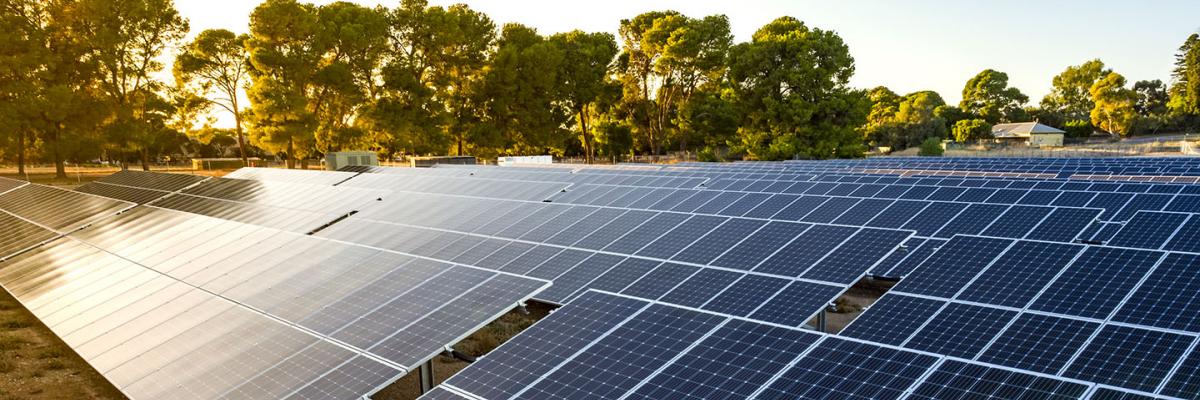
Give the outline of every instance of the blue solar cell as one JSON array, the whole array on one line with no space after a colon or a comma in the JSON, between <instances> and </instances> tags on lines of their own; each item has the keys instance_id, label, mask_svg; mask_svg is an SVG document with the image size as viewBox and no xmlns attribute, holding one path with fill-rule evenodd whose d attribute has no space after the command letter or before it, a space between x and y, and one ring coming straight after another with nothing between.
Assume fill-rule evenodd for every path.
<instances>
[{"instance_id":1,"label":"blue solar cell","mask_svg":"<svg viewBox=\"0 0 1200 400\"><path fill-rule=\"evenodd\" d=\"M804 217L802 221L806 222L823 223L828 223L836 219L860 201L860 199L843 197L830 198L830 199Z\"/></svg>"},{"instance_id":2,"label":"blue solar cell","mask_svg":"<svg viewBox=\"0 0 1200 400\"><path fill-rule=\"evenodd\" d=\"M685 221L690 217L686 214L672 213L660 213L603 249L605 251L627 254L632 254L647 244L653 241Z\"/></svg>"},{"instance_id":3,"label":"blue solar cell","mask_svg":"<svg viewBox=\"0 0 1200 400\"><path fill-rule=\"evenodd\" d=\"M547 259L535 268L521 274L541 279L552 280L591 256L595 253L573 249L565 249L552 257Z\"/></svg>"},{"instance_id":4,"label":"blue solar cell","mask_svg":"<svg viewBox=\"0 0 1200 400\"><path fill-rule=\"evenodd\" d=\"M998 189L995 194L994 194L986 200L987 203L998 204L1014 204L1019 203L1022 199L1028 195L1029 191L1021 189Z\"/></svg>"},{"instance_id":5,"label":"blue solar cell","mask_svg":"<svg viewBox=\"0 0 1200 400\"><path fill-rule=\"evenodd\" d=\"M949 238L959 234L977 235L982 233L989 225L1007 211L1008 205L984 204L971 204L954 218L933 235L937 237Z\"/></svg>"},{"instance_id":6,"label":"blue solar cell","mask_svg":"<svg viewBox=\"0 0 1200 400\"><path fill-rule=\"evenodd\" d=\"M978 276L957 298L963 300L1018 308L1022 308L1041 292L1045 286L1083 250L1085 246L1072 244L1020 241L1003 254L985 271Z\"/></svg>"},{"instance_id":7,"label":"blue solar cell","mask_svg":"<svg viewBox=\"0 0 1200 400\"><path fill-rule=\"evenodd\" d=\"M937 190L937 187L933 186L913 186L901 196L902 199L913 200L924 200L928 198L933 192Z\"/></svg>"},{"instance_id":8,"label":"blue solar cell","mask_svg":"<svg viewBox=\"0 0 1200 400\"><path fill-rule=\"evenodd\" d=\"M1173 251L1200 252L1200 218L1192 218L1185 223L1165 246L1163 249Z\"/></svg>"},{"instance_id":9,"label":"blue solar cell","mask_svg":"<svg viewBox=\"0 0 1200 400\"><path fill-rule=\"evenodd\" d=\"M1055 313L1102 319L1106 318L1115 309L1141 278L1161 257L1163 253L1151 251L1098 247L1090 247L1051 284L1052 289L1045 292L1032 303L1029 308Z\"/></svg>"},{"instance_id":10,"label":"blue solar cell","mask_svg":"<svg viewBox=\"0 0 1200 400\"><path fill-rule=\"evenodd\" d=\"M824 308L843 291L843 287L819 284L800 281L795 281L764 303L750 317L754 319L791 326L799 326L808 322L811 317Z\"/></svg>"},{"instance_id":11,"label":"blue solar cell","mask_svg":"<svg viewBox=\"0 0 1200 400\"><path fill-rule=\"evenodd\" d=\"M525 233L519 236L501 236L535 242L541 242L551 237L601 208L585 206L575 206L568 209L535 228L527 230ZM501 232L496 235L502 235L506 232ZM512 233L519 233L516 230Z\"/></svg>"},{"instance_id":12,"label":"blue solar cell","mask_svg":"<svg viewBox=\"0 0 1200 400\"><path fill-rule=\"evenodd\" d=\"M1011 207L996 219L982 234L985 236L989 236L1013 238L1022 238L1031 232L1053 209L1049 207L1031 206L1023 206L1020 205Z\"/></svg>"},{"instance_id":13,"label":"blue solar cell","mask_svg":"<svg viewBox=\"0 0 1200 400\"><path fill-rule=\"evenodd\" d=\"M662 263L658 261L636 258L627 258L591 282L575 294L576 297L590 289L592 289L618 293L634 282L641 278Z\"/></svg>"},{"instance_id":14,"label":"blue solar cell","mask_svg":"<svg viewBox=\"0 0 1200 400\"><path fill-rule=\"evenodd\" d=\"M955 200L963 202L984 202L996 193L997 189L985 188L969 188Z\"/></svg>"},{"instance_id":15,"label":"blue solar cell","mask_svg":"<svg viewBox=\"0 0 1200 400\"><path fill-rule=\"evenodd\" d=\"M744 196L727 207L720 210L717 214L736 217L744 215L764 202L773 195L770 194L762 193L749 193Z\"/></svg>"},{"instance_id":16,"label":"blue solar cell","mask_svg":"<svg viewBox=\"0 0 1200 400\"><path fill-rule=\"evenodd\" d=\"M819 196L802 196L774 215L772 218L781 220L794 221L798 221L831 198Z\"/></svg>"},{"instance_id":17,"label":"blue solar cell","mask_svg":"<svg viewBox=\"0 0 1200 400\"><path fill-rule=\"evenodd\" d=\"M512 261L498 268L502 271L520 274L524 274L536 268L547 260L559 253L564 249L558 247L537 245L523 253Z\"/></svg>"},{"instance_id":18,"label":"blue solar cell","mask_svg":"<svg viewBox=\"0 0 1200 400\"><path fill-rule=\"evenodd\" d=\"M463 371L448 378L447 383L485 398L510 398L551 370L571 354L597 339L644 307L646 302L592 292L583 295L571 306L559 310L507 342Z\"/></svg>"},{"instance_id":19,"label":"blue solar cell","mask_svg":"<svg viewBox=\"0 0 1200 400\"><path fill-rule=\"evenodd\" d=\"M661 301L691 307L700 307L744 275L741 273L709 268L704 268L676 287L666 295L661 298Z\"/></svg>"},{"instance_id":20,"label":"blue solar cell","mask_svg":"<svg viewBox=\"0 0 1200 400\"><path fill-rule=\"evenodd\" d=\"M697 267L672 263L663 263L624 289L621 293L632 296L650 299L658 299L701 269Z\"/></svg>"},{"instance_id":21,"label":"blue solar cell","mask_svg":"<svg viewBox=\"0 0 1200 400\"><path fill-rule=\"evenodd\" d=\"M1181 363L1178 368L1172 375L1162 389L1161 394L1183 398L1195 398L1200 392L1200 351L1193 350Z\"/></svg>"},{"instance_id":22,"label":"blue solar cell","mask_svg":"<svg viewBox=\"0 0 1200 400\"><path fill-rule=\"evenodd\" d=\"M1058 373L1099 327L1100 323L1043 315L1026 313L1019 316L1013 324L997 337L978 359L985 362L1033 371L1051 374Z\"/></svg>"},{"instance_id":23,"label":"blue solar cell","mask_svg":"<svg viewBox=\"0 0 1200 400\"><path fill-rule=\"evenodd\" d=\"M1089 398L1089 400L1155 400L1160 398L1158 397L1132 392L1128 392L1104 387L1098 387Z\"/></svg>"},{"instance_id":24,"label":"blue solar cell","mask_svg":"<svg viewBox=\"0 0 1200 400\"><path fill-rule=\"evenodd\" d=\"M866 311L841 331L839 335L898 346L903 344L906 340L928 320L941 309L946 302L918 297L890 293L885 295L868 307Z\"/></svg>"},{"instance_id":25,"label":"blue solar cell","mask_svg":"<svg viewBox=\"0 0 1200 400\"><path fill-rule=\"evenodd\" d=\"M629 397L635 399L739 399L748 398L771 378L819 338L818 335L743 321L732 320L649 380Z\"/></svg>"},{"instance_id":26,"label":"blue solar cell","mask_svg":"<svg viewBox=\"0 0 1200 400\"><path fill-rule=\"evenodd\" d=\"M813 195L823 195L837 186L835 183L821 182L822 183L817 183L811 186L804 194Z\"/></svg>"},{"instance_id":27,"label":"blue solar cell","mask_svg":"<svg viewBox=\"0 0 1200 400\"><path fill-rule=\"evenodd\" d=\"M1101 211L1094 209L1070 208L1058 208L1049 214L1025 239L1065 242L1071 242L1096 219Z\"/></svg>"},{"instance_id":28,"label":"blue solar cell","mask_svg":"<svg viewBox=\"0 0 1200 400\"><path fill-rule=\"evenodd\" d=\"M903 226L903 229L914 230L918 236L930 236L939 230L966 208L967 204L963 203L936 202L931 204L915 216L908 223Z\"/></svg>"},{"instance_id":29,"label":"blue solar cell","mask_svg":"<svg viewBox=\"0 0 1200 400\"><path fill-rule=\"evenodd\" d=\"M1016 316L1016 311L956 303L951 303L930 320L923 328L910 338L905 347L958 357L972 359Z\"/></svg>"},{"instance_id":30,"label":"blue solar cell","mask_svg":"<svg viewBox=\"0 0 1200 400\"><path fill-rule=\"evenodd\" d=\"M608 208L604 208L594 212L586 217L569 226L552 237L545 240L546 243L568 246L572 245L579 240L601 228L607 224L620 217L626 211L621 209Z\"/></svg>"},{"instance_id":31,"label":"blue solar cell","mask_svg":"<svg viewBox=\"0 0 1200 400\"><path fill-rule=\"evenodd\" d=\"M1148 391L1154 391L1189 347L1194 338L1177 334L1120 326L1108 325L1103 328L1082 351L1062 374L1067 377L1086 380L1126 388Z\"/></svg>"},{"instance_id":32,"label":"blue solar cell","mask_svg":"<svg viewBox=\"0 0 1200 400\"><path fill-rule=\"evenodd\" d=\"M1051 205L1062 192L1050 190L1030 190L1019 199L1013 203L1025 205Z\"/></svg>"},{"instance_id":33,"label":"blue solar cell","mask_svg":"<svg viewBox=\"0 0 1200 400\"><path fill-rule=\"evenodd\" d=\"M932 203L927 202L911 201L896 201L890 206L869 222L867 226L883 228L898 228L904 225Z\"/></svg>"},{"instance_id":34,"label":"blue solar cell","mask_svg":"<svg viewBox=\"0 0 1200 400\"><path fill-rule=\"evenodd\" d=\"M587 235L573 245L575 247L597 250L602 249L636 228L656 215L652 212L636 210L630 210Z\"/></svg>"},{"instance_id":35,"label":"blue solar cell","mask_svg":"<svg viewBox=\"0 0 1200 400\"><path fill-rule=\"evenodd\" d=\"M931 367L937 359L931 356L868 344L833 338L828 338L819 343L761 393L758 399L897 399Z\"/></svg>"},{"instance_id":36,"label":"blue solar cell","mask_svg":"<svg viewBox=\"0 0 1200 400\"><path fill-rule=\"evenodd\" d=\"M745 214L744 216L750 218L762 218L764 219L771 218L777 213L800 197L799 195L781 194L776 194L760 204L756 207Z\"/></svg>"},{"instance_id":37,"label":"blue solar cell","mask_svg":"<svg viewBox=\"0 0 1200 400\"><path fill-rule=\"evenodd\" d=\"M788 280L758 275L745 275L700 308L715 312L740 316L747 316L791 282Z\"/></svg>"},{"instance_id":38,"label":"blue solar cell","mask_svg":"<svg viewBox=\"0 0 1200 400\"><path fill-rule=\"evenodd\" d=\"M833 196L847 196L854 191L858 189L861 185L850 183L843 183L838 185L826 193L824 195Z\"/></svg>"},{"instance_id":39,"label":"blue solar cell","mask_svg":"<svg viewBox=\"0 0 1200 400\"><path fill-rule=\"evenodd\" d=\"M940 201L953 201L965 192L967 188L943 186L944 187L940 187L927 197L927 200Z\"/></svg>"},{"instance_id":40,"label":"blue solar cell","mask_svg":"<svg viewBox=\"0 0 1200 400\"><path fill-rule=\"evenodd\" d=\"M863 228L807 271L801 277L806 279L845 284L851 284L859 279L883 258L895 249L910 236L911 232L903 231Z\"/></svg>"},{"instance_id":41,"label":"blue solar cell","mask_svg":"<svg viewBox=\"0 0 1200 400\"><path fill-rule=\"evenodd\" d=\"M948 242L927 259L894 288L898 291L949 298L952 297L993 260L1007 249L1013 241L1002 239L960 236Z\"/></svg>"},{"instance_id":42,"label":"blue solar cell","mask_svg":"<svg viewBox=\"0 0 1200 400\"><path fill-rule=\"evenodd\" d=\"M915 399L1027 399L1060 400L1077 399L1084 395L1090 387L1085 384L1039 376L955 360L946 360L915 388L910 398Z\"/></svg>"},{"instance_id":43,"label":"blue solar cell","mask_svg":"<svg viewBox=\"0 0 1200 400\"><path fill-rule=\"evenodd\" d=\"M556 277L552 278L553 284L548 288L536 295L537 298L556 303L565 303L570 296L596 278L600 276L626 258L622 256L601 253L597 253L579 263L569 270Z\"/></svg>"},{"instance_id":44,"label":"blue solar cell","mask_svg":"<svg viewBox=\"0 0 1200 400\"><path fill-rule=\"evenodd\" d=\"M718 196L698 208L693 212L704 214L717 214L718 212L736 202L743 197L747 195L747 193L735 192L721 192Z\"/></svg>"},{"instance_id":45,"label":"blue solar cell","mask_svg":"<svg viewBox=\"0 0 1200 400\"><path fill-rule=\"evenodd\" d=\"M864 226L871 220L878 216L881 212L892 204L893 200L877 199L863 199L836 219L833 223L846 225L859 226Z\"/></svg>"},{"instance_id":46,"label":"blue solar cell","mask_svg":"<svg viewBox=\"0 0 1200 400\"><path fill-rule=\"evenodd\" d=\"M701 191L698 191L693 195L673 206L670 210L677 212L692 212L701 206L712 200L720 194L721 192L713 190L705 190Z\"/></svg>"},{"instance_id":47,"label":"blue solar cell","mask_svg":"<svg viewBox=\"0 0 1200 400\"><path fill-rule=\"evenodd\" d=\"M1194 195L1176 195L1172 201L1163 209L1166 211L1194 213L1200 213L1200 196Z\"/></svg>"},{"instance_id":48,"label":"blue solar cell","mask_svg":"<svg viewBox=\"0 0 1200 400\"><path fill-rule=\"evenodd\" d=\"M856 190L849 195L855 197L873 197L881 191L887 187L881 184L864 184Z\"/></svg>"},{"instance_id":49,"label":"blue solar cell","mask_svg":"<svg viewBox=\"0 0 1200 400\"><path fill-rule=\"evenodd\" d=\"M1156 194L1137 194L1116 214L1113 220L1118 221L1126 221L1135 216L1138 211L1158 211L1163 209L1166 205L1175 196Z\"/></svg>"},{"instance_id":50,"label":"blue solar cell","mask_svg":"<svg viewBox=\"0 0 1200 400\"><path fill-rule=\"evenodd\" d=\"M1128 247L1150 249L1158 249L1164 246L1172 237L1178 228L1188 219L1191 214L1155 212L1142 211L1138 213L1121 228L1112 239L1104 243L1113 246Z\"/></svg>"},{"instance_id":51,"label":"blue solar cell","mask_svg":"<svg viewBox=\"0 0 1200 400\"><path fill-rule=\"evenodd\" d=\"M876 193L873 197L877 198L890 199L898 199L902 197L911 187L906 185L887 185L885 188Z\"/></svg>"},{"instance_id":52,"label":"blue solar cell","mask_svg":"<svg viewBox=\"0 0 1200 400\"><path fill-rule=\"evenodd\" d=\"M686 349L720 324L723 318L713 315L659 305L652 305L560 366L517 398L603 399L619 397L678 353Z\"/></svg>"},{"instance_id":53,"label":"blue solar cell","mask_svg":"<svg viewBox=\"0 0 1200 400\"><path fill-rule=\"evenodd\" d=\"M810 227L811 225L799 223L772 221L716 259L712 265L743 270L750 270Z\"/></svg>"},{"instance_id":54,"label":"blue solar cell","mask_svg":"<svg viewBox=\"0 0 1200 400\"><path fill-rule=\"evenodd\" d=\"M664 211L670 210L686 200L700 192L696 190L680 189L672 192L662 197L656 202L645 207L648 209Z\"/></svg>"},{"instance_id":55,"label":"blue solar cell","mask_svg":"<svg viewBox=\"0 0 1200 400\"><path fill-rule=\"evenodd\" d=\"M1171 253L1162 261L1124 304L1113 320L1136 324L1194 332L1200 332L1200 274L1196 273L1196 268L1200 263L1200 255Z\"/></svg>"},{"instance_id":56,"label":"blue solar cell","mask_svg":"<svg viewBox=\"0 0 1200 400\"><path fill-rule=\"evenodd\" d=\"M856 228L823 225L818 225L809 229L754 269L757 272L796 277L806 271L832 250L837 247L847 238L857 232Z\"/></svg>"},{"instance_id":57,"label":"blue solar cell","mask_svg":"<svg viewBox=\"0 0 1200 400\"><path fill-rule=\"evenodd\" d=\"M1082 207L1089 203L1097 194L1093 192L1071 191L1064 191L1059 194L1051 204L1055 206L1076 207Z\"/></svg>"},{"instance_id":58,"label":"blue solar cell","mask_svg":"<svg viewBox=\"0 0 1200 400\"><path fill-rule=\"evenodd\" d=\"M656 258L667 259L688 246L701 237L709 233L716 227L725 222L729 218L709 216L696 215L651 242L636 253L637 255Z\"/></svg>"},{"instance_id":59,"label":"blue solar cell","mask_svg":"<svg viewBox=\"0 0 1200 400\"><path fill-rule=\"evenodd\" d=\"M766 223L767 221L737 218L727 220L727 221L676 254L670 258L677 261L701 264L708 264L731 248L754 233Z\"/></svg>"},{"instance_id":60,"label":"blue solar cell","mask_svg":"<svg viewBox=\"0 0 1200 400\"><path fill-rule=\"evenodd\" d=\"M1117 221L1118 212L1133 198L1133 194L1121 193L1099 193L1085 206L1092 208L1100 208L1106 210L1098 217L1102 220L1108 221L1110 220Z\"/></svg>"}]
</instances>

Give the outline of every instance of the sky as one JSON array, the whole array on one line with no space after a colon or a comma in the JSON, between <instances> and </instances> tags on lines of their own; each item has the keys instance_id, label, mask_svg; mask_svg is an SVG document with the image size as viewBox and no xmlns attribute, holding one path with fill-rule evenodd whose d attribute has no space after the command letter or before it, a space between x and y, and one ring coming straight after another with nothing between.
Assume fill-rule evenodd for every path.
<instances>
[{"instance_id":1,"label":"sky","mask_svg":"<svg viewBox=\"0 0 1200 400\"><path fill-rule=\"evenodd\" d=\"M1169 80L1175 52L1187 36L1200 30L1200 0L1006 0L1002 1L964 0L757 0L717 1L613 0L591 1L551 0L429 0L432 5L463 3L490 16L497 25L516 21L548 34L573 30L616 32L620 21L647 11L672 9L692 17L720 14L728 15L735 42L749 41L756 29L780 16L794 16L812 27L835 31L845 40L857 64L851 85L862 89L884 85L901 95L920 90L936 90L950 103L958 103L965 81L988 67L1009 74L1010 82L1037 103L1050 90L1052 78L1068 66L1098 58L1131 82L1156 79ZM249 14L259 2L231 0L176 0L176 7L191 24L190 37L205 29L220 28L247 33ZM353 0L359 4L395 7L400 1Z\"/></svg>"}]
</instances>

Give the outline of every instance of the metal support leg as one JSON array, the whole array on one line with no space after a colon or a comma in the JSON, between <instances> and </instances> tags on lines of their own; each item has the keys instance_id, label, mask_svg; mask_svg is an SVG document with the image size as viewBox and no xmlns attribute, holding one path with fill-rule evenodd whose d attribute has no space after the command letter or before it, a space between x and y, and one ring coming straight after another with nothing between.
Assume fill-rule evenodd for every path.
<instances>
[{"instance_id":1,"label":"metal support leg","mask_svg":"<svg viewBox=\"0 0 1200 400\"><path fill-rule=\"evenodd\" d=\"M826 326L826 316L827 310L822 308L818 316L818 331L823 333L827 333Z\"/></svg>"},{"instance_id":2,"label":"metal support leg","mask_svg":"<svg viewBox=\"0 0 1200 400\"><path fill-rule=\"evenodd\" d=\"M433 361L432 359L420 365L419 372L421 394L425 394L432 390L434 386Z\"/></svg>"}]
</instances>

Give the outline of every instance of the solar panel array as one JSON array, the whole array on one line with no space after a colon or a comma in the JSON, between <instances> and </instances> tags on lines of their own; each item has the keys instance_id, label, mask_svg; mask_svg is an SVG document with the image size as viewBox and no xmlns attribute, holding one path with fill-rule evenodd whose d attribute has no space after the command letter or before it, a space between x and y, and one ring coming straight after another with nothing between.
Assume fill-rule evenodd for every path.
<instances>
[{"instance_id":1,"label":"solar panel array","mask_svg":"<svg viewBox=\"0 0 1200 400\"><path fill-rule=\"evenodd\" d=\"M358 398L376 392L549 285L547 281L318 238L302 234L133 203L39 185L24 184L0 194L0 285L121 391L132 398ZM186 182L163 174L133 173L113 176L122 184L94 183L121 188L156 190L171 198L188 188L205 197L243 196L272 203L310 196L293 207L334 206L320 195L334 190L320 185L310 192L274 190L282 186L251 181L211 180ZM340 192L377 193L352 189L335 189Z\"/></svg>"},{"instance_id":2,"label":"solar panel array","mask_svg":"<svg viewBox=\"0 0 1200 400\"><path fill-rule=\"evenodd\" d=\"M193 197L253 205L261 210L323 212L333 219L314 229L293 228L297 240L360 244L359 250L404 255L418 261L551 286L527 290L537 300L566 305L425 396L432 399L595 398L1194 398L1200 387L1200 356L1196 356L1194 257L1190 249L1200 197L1200 170L1192 160L1163 158L1042 160L888 159L653 166L503 168L470 166L423 169L373 167L337 172L242 169L221 180L201 180L146 202L155 206ZM813 317L855 283L869 275L901 278L899 284L837 336L808 330ZM235 282L248 276L202 273L182 281L269 314L303 315L323 298L294 302L287 291L243 292ZM294 323L307 332L397 369L411 368L370 337L371 322L342 335L306 318ZM199 267L205 263L156 261L165 251L132 250L163 269ZM520 300L483 297L467 309L505 310ZM175 245L178 250L219 239L199 235ZM353 201L305 202L321 193ZM277 219L241 219L266 230ZM199 207L179 210L237 220ZM292 276L267 274L263 283ZM454 326L450 315L432 321ZM297 260L323 259L315 252ZM431 345L415 338L397 342ZM220 276L210 287L203 276ZM316 267L297 267L314 275Z\"/></svg>"}]
</instances>

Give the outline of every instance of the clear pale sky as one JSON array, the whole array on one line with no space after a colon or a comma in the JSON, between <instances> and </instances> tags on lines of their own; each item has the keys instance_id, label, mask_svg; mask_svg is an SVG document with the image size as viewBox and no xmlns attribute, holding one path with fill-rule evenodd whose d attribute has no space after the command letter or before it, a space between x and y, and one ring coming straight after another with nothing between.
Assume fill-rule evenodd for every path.
<instances>
[{"instance_id":1,"label":"clear pale sky","mask_svg":"<svg viewBox=\"0 0 1200 400\"><path fill-rule=\"evenodd\" d=\"M852 86L867 88L884 85L901 94L929 88L938 92L949 102L958 103L964 82L983 69L993 68L1010 74L1010 82L1037 103L1049 89L1052 77L1070 65L1098 58L1131 81L1147 79L1168 80L1176 49L1188 35L1200 29L1200 0L1092 0L1015 0L993 1L971 0L847 0L751 0L729 1L601 0L597 1L539 0L430 0L433 5L464 3L489 15L498 25L515 21L537 28L542 35L577 29L616 33L619 21L646 11L672 9L693 17L722 13L729 17L735 41L747 41L758 28L779 16L790 15L818 28L836 31L846 42L857 63ZM211 28L223 28L238 32L248 32L248 16L259 1L215 0L175 0L180 13L190 21L192 34ZM369 0L356 3L395 7L399 0L381 1Z\"/></svg>"}]
</instances>

